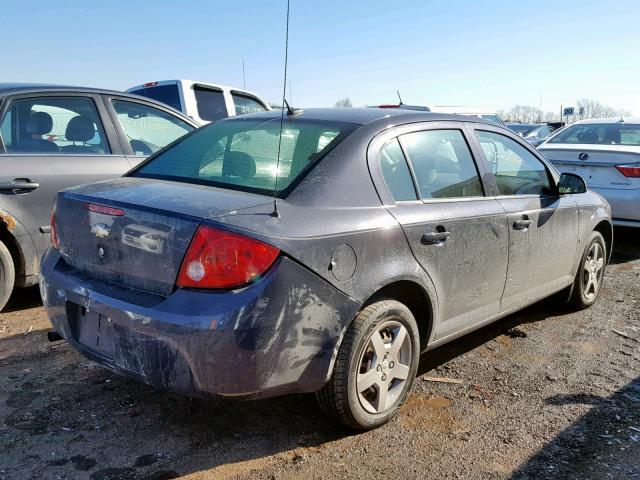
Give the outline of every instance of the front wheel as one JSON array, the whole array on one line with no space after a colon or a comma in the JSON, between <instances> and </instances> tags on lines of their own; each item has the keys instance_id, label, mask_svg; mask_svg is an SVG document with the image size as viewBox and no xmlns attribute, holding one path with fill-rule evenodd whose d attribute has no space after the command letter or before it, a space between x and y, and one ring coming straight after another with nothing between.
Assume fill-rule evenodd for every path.
<instances>
[{"instance_id":1,"label":"front wheel","mask_svg":"<svg viewBox=\"0 0 640 480\"><path fill-rule=\"evenodd\" d=\"M590 307L596 300L601 288L604 276L607 258L606 244L602 235L598 231L593 231L582 257L579 268L574 282L572 294L570 300L570 304L579 309L584 309Z\"/></svg>"},{"instance_id":2,"label":"front wheel","mask_svg":"<svg viewBox=\"0 0 640 480\"><path fill-rule=\"evenodd\" d=\"M374 428L384 424L395 414L403 403L410 389L416 374L419 359L420 347L418 328L413 315L409 309L401 303L393 300L382 300L368 306L361 311L347 332L338 353L331 379L317 395L318 402L325 413L351 428L362 430Z\"/></svg>"}]
</instances>

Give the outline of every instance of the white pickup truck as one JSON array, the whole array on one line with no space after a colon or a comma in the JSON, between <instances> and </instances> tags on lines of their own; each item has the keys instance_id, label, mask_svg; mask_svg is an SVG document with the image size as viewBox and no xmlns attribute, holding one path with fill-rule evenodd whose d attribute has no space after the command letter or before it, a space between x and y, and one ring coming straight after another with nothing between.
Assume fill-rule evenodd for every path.
<instances>
[{"instance_id":1,"label":"white pickup truck","mask_svg":"<svg viewBox=\"0 0 640 480\"><path fill-rule=\"evenodd\" d=\"M271 110L268 103L256 95L246 90L214 84L182 79L176 80L166 80L150 82L130 88L125 91L160 101L186 114L201 124L206 124L224 118L232 116Z\"/></svg>"}]
</instances>

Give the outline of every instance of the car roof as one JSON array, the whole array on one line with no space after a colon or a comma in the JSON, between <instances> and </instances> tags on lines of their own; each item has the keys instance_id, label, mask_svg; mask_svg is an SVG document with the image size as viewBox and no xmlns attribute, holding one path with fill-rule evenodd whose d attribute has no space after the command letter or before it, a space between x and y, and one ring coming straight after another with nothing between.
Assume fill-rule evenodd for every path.
<instances>
[{"instance_id":1,"label":"car roof","mask_svg":"<svg viewBox=\"0 0 640 480\"><path fill-rule=\"evenodd\" d=\"M598 118L583 120L573 123L569 126L573 125L582 124L606 124L623 123L627 123L640 124L640 117L623 117L617 116L619 117Z\"/></svg>"},{"instance_id":2,"label":"car roof","mask_svg":"<svg viewBox=\"0 0 640 480\"><path fill-rule=\"evenodd\" d=\"M45 91L64 91L88 93L101 93L123 95L130 95L130 94L120 91L96 88L75 86L48 84L24 83L0 83L0 96L24 92Z\"/></svg>"},{"instance_id":3,"label":"car roof","mask_svg":"<svg viewBox=\"0 0 640 480\"><path fill-rule=\"evenodd\" d=\"M294 115L298 118L303 118L313 120L320 120L365 125L378 120L392 117L402 123L407 122L430 121L450 121L482 123L495 126L495 124L480 118L460 115L438 113L404 109L386 108L311 108L302 110ZM269 112L264 112L239 116L233 118L239 120L257 118L280 118L281 114L281 110L274 110Z\"/></svg>"},{"instance_id":4,"label":"car roof","mask_svg":"<svg viewBox=\"0 0 640 480\"><path fill-rule=\"evenodd\" d=\"M171 110L183 119L187 119L189 123L196 127L199 124L180 111L168 105L150 98L130 93L120 91L96 88L63 85L47 84L23 83L0 83L0 99L4 96L25 93L49 93L56 92L85 93L104 94L109 95L135 98L149 103L158 105Z\"/></svg>"}]
</instances>

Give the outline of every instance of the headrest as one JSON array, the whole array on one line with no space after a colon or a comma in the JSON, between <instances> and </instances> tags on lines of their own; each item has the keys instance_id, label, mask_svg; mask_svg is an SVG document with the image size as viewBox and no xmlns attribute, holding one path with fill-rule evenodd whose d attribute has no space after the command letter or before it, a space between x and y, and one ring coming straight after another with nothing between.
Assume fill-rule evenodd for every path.
<instances>
[{"instance_id":1,"label":"headrest","mask_svg":"<svg viewBox=\"0 0 640 480\"><path fill-rule=\"evenodd\" d=\"M25 130L27 134L32 134L41 135L49 133L52 129L53 125L53 121L51 116L47 113L43 112L34 112L29 118L26 123Z\"/></svg>"},{"instance_id":2,"label":"headrest","mask_svg":"<svg viewBox=\"0 0 640 480\"><path fill-rule=\"evenodd\" d=\"M80 115L72 118L67 125L65 136L68 141L86 142L92 139L95 134L95 125L93 121L86 116Z\"/></svg>"},{"instance_id":3,"label":"headrest","mask_svg":"<svg viewBox=\"0 0 640 480\"><path fill-rule=\"evenodd\" d=\"M621 136L619 128L616 126L607 126L605 130L604 136L603 140L605 144L621 144Z\"/></svg>"},{"instance_id":4,"label":"headrest","mask_svg":"<svg viewBox=\"0 0 640 480\"><path fill-rule=\"evenodd\" d=\"M249 155L243 152L238 152L230 151L225 155L222 170L222 176L230 176L250 178L256 175L256 165L254 159Z\"/></svg>"}]
</instances>

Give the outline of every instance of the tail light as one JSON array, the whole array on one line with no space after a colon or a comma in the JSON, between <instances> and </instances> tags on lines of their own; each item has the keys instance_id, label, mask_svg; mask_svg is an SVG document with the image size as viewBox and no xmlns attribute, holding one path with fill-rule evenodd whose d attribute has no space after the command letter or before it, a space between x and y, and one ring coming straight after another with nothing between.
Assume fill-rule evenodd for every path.
<instances>
[{"instance_id":1,"label":"tail light","mask_svg":"<svg viewBox=\"0 0 640 480\"><path fill-rule=\"evenodd\" d=\"M55 208L52 212L50 226L51 224L50 232L50 236L51 246L56 249L59 249L59 241L57 233L56 221L55 212Z\"/></svg>"},{"instance_id":2,"label":"tail light","mask_svg":"<svg viewBox=\"0 0 640 480\"><path fill-rule=\"evenodd\" d=\"M183 261L177 281L177 285L181 287L216 289L238 287L248 284L258 278L268 270L279 254L279 249L254 239L230 232L206 226L200 226L194 236Z\"/></svg>"},{"instance_id":3,"label":"tail light","mask_svg":"<svg viewBox=\"0 0 640 480\"><path fill-rule=\"evenodd\" d=\"M619 171L626 177L633 177L637 178L640 177L640 163L635 164L619 165L615 167Z\"/></svg>"}]
</instances>

